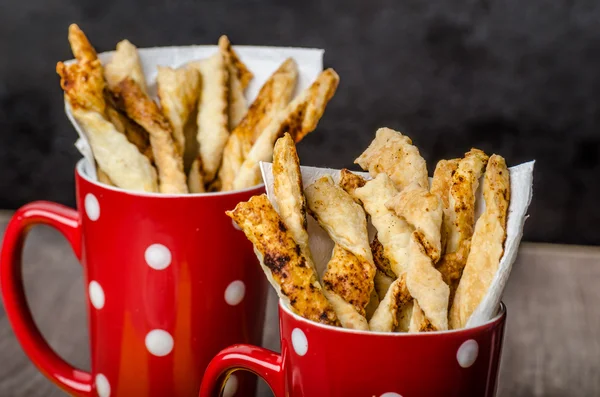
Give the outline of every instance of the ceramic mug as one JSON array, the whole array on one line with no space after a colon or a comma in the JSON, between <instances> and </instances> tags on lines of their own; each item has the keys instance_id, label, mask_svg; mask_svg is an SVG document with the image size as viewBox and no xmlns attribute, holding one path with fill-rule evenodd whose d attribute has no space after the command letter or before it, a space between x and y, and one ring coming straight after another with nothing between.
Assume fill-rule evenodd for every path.
<instances>
[{"instance_id":1,"label":"ceramic mug","mask_svg":"<svg viewBox=\"0 0 600 397\"><path fill-rule=\"evenodd\" d=\"M406 334L356 331L318 324L294 314L286 307L279 303L281 354L258 347L244 344L235 345L221 351L208 365L201 387L200 397L217 397L224 387L224 383L235 370L246 369L263 377L277 397L431 397L435 396L454 397L492 397L496 394L498 372L506 317L506 309L502 304L497 316L487 323L475 328L452 331Z\"/></svg>"},{"instance_id":2,"label":"ceramic mug","mask_svg":"<svg viewBox=\"0 0 600 397\"><path fill-rule=\"evenodd\" d=\"M7 227L0 259L0 280L6 313L22 347L41 372L68 393L78 396L123 397L186 397L197 395L205 368L218 351L234 343L261 344L267 288L267 282L255 257L252 246L224 213L238 203L264 191L263 187L228 193L177 195L148 194L125 191L92 181L84 172L87 163L81 161L75 169L77 210L47 202L36 202L26 205L16 212ZM52 351L36 327L25 298L21 274L21 254L27 231L38 223L54 227L66 237L83 267L86 290L91 352L91 373L74 368ZM254 395L257 378L243 374L230 383L230 388L237 388L239 395Z\"/></svg>"}]
</instances>

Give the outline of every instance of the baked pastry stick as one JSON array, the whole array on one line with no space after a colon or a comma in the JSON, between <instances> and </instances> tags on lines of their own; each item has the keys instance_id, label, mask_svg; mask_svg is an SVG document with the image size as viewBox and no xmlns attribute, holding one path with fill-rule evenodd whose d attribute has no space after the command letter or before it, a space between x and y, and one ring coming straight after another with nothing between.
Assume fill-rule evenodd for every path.
<instances>
[{"instance_id":1,"label":"baked pastry stick","mask_svg":"<svg viewBox=\"0 0 600 397\"><path fill-rule=\"evenodd\" d=\"M441 253L441 228L443 213L443 205L441 199L435 194L429 192L427 188L424 188L413 182L391 199L385 203L386 207L404 220L415 229L414 233L430 258L435 263L439 260Z\"/></svg>"},{"instance_id":2,"label":"baked pastry stick","mask_svg":"<svg viewBox=\"0 0 600 397\"><path fill-rule=\"evenodd\" d=\"M224 148L229 136L228 91L229 84L228 80L229 74L222 52L218 52L207 59L189 64L197 69L201 75L201 90L197 116L197 139L199 146L199 153L203 169L203 173L206 184L211 183L215 178L221 162Z\"/></svg>"},{"instance_id":3,"label":"baked pastry stick","mask_svg":"<svg viewBox=\"0 0 600 397\"><path fill-rule=\"evenodd\" d=\"M372 316L369 322L370 331L391 332L395 330L402 332L408 331L408 322L404 320L400 327L399 318L409 318L412 311L412 303L413 299L408 290L406 283L406 273L393 280L385 290L386 284L392 279L379 272L375 278L377 288L380 299L379 305ZM384 289L385 293L381 294Z\"/></svg>"},{"instance_id":4,"label":"baked pastry stick","mask_svg":"<svg viewBox=\"0 0 600 397\"><path fill-rule=\"evenodd\" d=\"M298 96L266 126L250 150L235 179L233 185L233 189L240 189L256 185L261 181L259 161L271 161L275 140L288 131L295 142L299 142L303 137L315 129L329 101L333 96L338 86L339 77L333 69L327 69L320 74L310 87L305 90Z\"/></svg>"},{"instance_id":5,"label":"baked pastry stick","mask_svg":"<svg viewBox=\"0 0 600 397\"><path fill-rule=\"evenodd\" d=\"M452 184L449 199L450 216L451 226L447 244L447 252L456 252L462 242L471 238L473 232L475 217L475 194L478 188L480 179L488 161L488 157L483 151L476 149L471 149L459 162L457 168L452 177Z\"/></svg>"},{"instance_id":6,"label":"baked pastry stick","mask_svg":"<svg viewBox=\"0 0 600 397\"><path fill-rule=\"evenodd\" d=\"M229 104L228 108L229 116L229 129L232 130L236 127L245 115L247 111L247 103L244 94L245 89L253 77L252 73L241 61L233 49L227 36L224 35L220 37L218 44L219 50L222 55L229 74L229 83L228 98Z\"/></svg>"},{"instance_id":7,"label":"baked pastry stick","mask_svg":"<svg viewBox=\"0 0 600 397\"><path fill-rule=\"evenodd\" d=\"M385 173L381 173L361 187L354 190L354 196L362 202L366 212L370 215L371 221L377 232L377 240L371 245L374 250L374 257L379 270L387 277L394 280L370 321L370 328L375 331L390 332L394 330L398 323L398 314L405 310L410 310L409 299L410 294L406 291L401 291L400 288L405 288L405 283L400 280L406 273L408 269L408 242L412 230L405 220L400 218L384 205L396 195L397 191L392 181ZM402 332L408 329L401 329ZM381 280L382 276L377 277Z\"/></svg>"},{"instance_id":8,"label":"baked pastry stick","mask_svg":"<svg viewBox=\"0 0 600 397\"><path fill-rule=\"evenodd\" d=\"M435 194L429 192L427 188L421 187L415 181L386 203L386 207L407 222L414 230L410 236L408 247L408 254L409 262L406 280L408 289L415 300L411 317L410 331L418 332L424 330L447 330L449 289L438 270L435 269L434 264L440 257L441 245L440 231L442 222L443 206L441 199Z\"/></svg>"},{"instance_id":9,"label":"baked pastry stick","mask_svg":"<svg viewBox=\"0 0 600 397\"><path fill-rule=\"evenodd\" d=\"M373 257L374 263L379 272L381 272L390 278L391 278L389 284L397 277L391 268L390 261L386 256L383 247L376 234L370 245ZM367 182L364 178L344 168L340 172L340 180L339 185L358 203L362 206L362 202L355 194L355 190L364 186Z\"/></svg>"},{"instance_id":10,"label":"baked pastry stick","mask_svg":"<svg viewBox=\"0 0 600 397\"><path fill-rule=\"evenodd\" d=\"M167 119L171 125L175 142L180 153L183 156L185 148L185 142L184 127L197 104L200 87L200 75L197 69L188 66L176 69L168 67L158 66L157 81L157 85L158 95L162 113Z\"/></svg>"},{"instance_id":11,"label":"baked pastry stick","mask_svg":"<svg viewBox=\"0 0 600 397\"><path fill-rule=\"evenodd\" d=\"M402 190L412 182L418 183L420 187L429 188L429 184L426 163L409 137L388 128L381 128L376 132L376 137L369 146L354 162L374 177L382 173L386 173L390 178L398 190Z\"/></svg>"},{"instance_id":12,"label":"baked pastry stick","mask_svg":"<svg viewBox=\"0 0 600 397\"><path fill-rule=\"evenodd\" d=\"M307 228L307 212L299 161L294 142L289 134L286 134L277 141L274 148L273 164L274 192L280 216L295 240L308 263L316 270L309 247L309 238Z\"/></svg>"},{"instance_id":13,"label":"baked pastry stick","mask_svg":"<svg viewBox=\"0 0 600 397\"><path fill-rule=\"evenodd\" d=\"M483 185L483 193L486 205L486 209L477 221L471 243L471 248L450 312L450 325L452 329L464 328L472 314L482 301L490 286L497 272L500 261L504 252L504 244L507 233L506 228L510 195L510 177L504 158L498 155L492 155L489 159L486 170Z\"/></svg>"},{"instance_id":14,"label":"baked pastry stick","mask_svg":"<svg viewBox=\"0 0 600 397\"><path fill-rule=\"evenodd\" d=\"M258 258L267 277L277 292L281 300L296 313L312 321L330 325L340 325L334 310L325 296L313 268L306 263L306 259L302 254L300 248L293 239L292 235L271 204L265 194L258 196L254 196L247 202L239 203L234 210L226 212L238 225L253 244Z\"/></svg>"},{"instance_id":15,"label":"baked pastry stick","mask_svg":"<svg viewBox=\"0 0 600 397\"><path fill-rule=\"evenodd\" d=\"M233 130L224 148L222 163L219 174L223 190L232 190L234 180L251 148L262 131L269 125L279 112L287 106L295 89L298 73L297 65L292 58L288 58L269 78L264 84L242 120Z\"/></svg>"},{"instance_id":16,"label":"baked pastry stick","mask_svg":"<svg viewBox=\"0 0 600 397\"><path fill-rule=\"evenodd\" d=\"M127 77L117 85L116 92L128 116L148 131L156 165L158 169L160 193L188 193L186 179L183 169L182 155L177 149L173 140L172 127L160 111L156 103L146 95L135 81Z\"/></svg>"},{"instance_id":17,"label":"baked pastry stick","mask_svg":"<svg viewBox=\"0 0 600 397\"><path fill-rule=\"evenodd\" d=\"M450 226L448 211L449 207L449 197L452 181L452 177L458 166L460 159L453 159L449 160L441 160L437 163L431 183L431 193L436 194L442 200L443 210L444 211L441 232L441 254L443 255L445 251L445 248Z\"/></svg>"},{"instance_id":18,"label":"baked pastry stick","mask_svg":"<svg viewBox=\"0 0 600 397\"><path fill-rule=\"evenodd\" d=\"M369 245L365 211L341 188L335 184L330 176L324 176L308 187L305 192L309 209L311 213L335 243L332 256L322 277L326 295L334 307L343 326L347 328L369 330L365 310L371 298L375 268Z\"/></svg>"},{"instance_id":19,"label":"baked pastry stick","mask_svg":"<svg viewBox=\"0 0 600 397\"><path fill-rule=\"evenodd\" d=\"M116 90L118 85L124 78L128 77L135 81L142 91L147 94L147 87L137 48L133 44L127 40L123 40L117 44L116 49L110 62L105 65L104 75L111 91Z\"/></svg>"},{"instance_id":20,"label":"baked pastry stick","mask_svg":"<svg viewBox=\"0 0 600 397\"><path fill-rule=\"evenodd\" d=\"M383 256L389 261L388 265L380 269L389 275L389 268L397 278L408 270L408 242L412 230L405 220L399 217L391 210L386 207L386 203L390 200L397 194L397 190L389 177L385 173L381 173L361 187L354 190L354 196L362 202L365 210L371 217L371 221L377 232L377 239L383 247Z\"/></svg>"},{"instance_id":21,"label":"baked pastry stick","mask_svg":"<svg viewBox=\"0 0 600 397\"><path fill-rule=\"evenodd\" d=\"M448 197L448 209L445 213L447 235L445 253L438 263L437 267L445 281L450 287L450 306L451 304L470 250L470 240L472 235L475 216L475 194L478 188L479 182L488 160L488 156L479 149L471 149L458 163L457 167L452 176L452 180Z\"/></svg>"},{"instance_id":22,"label":"baked pastry stick","mask_svg":"<svg viewBox=\"0 0 600 397\"><path fill-rule=\"evenodd\" d=\"M86 36L74 23L69 28L69 41L77 62L69 65L59 62L56 69L61 78L61 86L65 93L65 97L71 108L74 117L85 131L90 143L94 157L97 163L100 177L119 187L132 190L153 192L157 190L156 173L149 160L141 154L136 147L128 141L126 136L119 132L109 120L107 114L107 106L104 94L105 83L103 75L103 68Z\"/></svg>"},{"instance_id":23,"label":"baked pastry stick","mask_svg":"<svg viewBox=\"0 0 600 397\"><path fill-rule=\"evenodd\" d=\"M375 287L372 291L370 300L365 309L366 311L366 318L368 322L372 317L380 303L380 300L385 296L385 292L389 286L393 281L393 277L385 287L381 284L380 289L386 288L384 292L380 295L377 283L377 274L380 273L379 268L386 265L389 265L389 261L383 257L383 249L376 235L370 245L375 266L377 270L374 279L374 283ZM366 180L362 177L351 172L345 168L340 171L340 179L339 184L356 202L362 206L362 202L355 197L353 197L355 189L364 186ZM382 283L386 283L384 279Z\"/></svg>"},{"instance_id":24,"label":"baked pastry stick","mask_svg":"<svg viewBox=\"0 0 600 397\"><path fill-rule=\"evenodd\" d=\"M409 269L406 275L406 284L409 291L415 302L412 313L412 317L419 316L423 311L423 316L427 320L427 324L423 324L423 321L419 321L416 328L409 329L409 331L438 330L448 330L448 311L449 289L448 285L444 282L440 273L434 266L432 260L428 255L420 240L416 231L411 236L409 244L409 250L410 262ZM415 323L414 319L411 319L411 324Z\"/></svg>"},{"instance_id":25,"label":"baked pastry stick","mask_svg":"<svg viewBox=\"0 0 600 397\"><path fill-rule=\"evenodd\" d=\"M118 107L112 95L109 91L105 90L106 110L106 114L109 121L114 125L117 130L125 135L129 141L135 145L141 153L147 157L152 164L154 163L154 159L147 131L124 114Z\"/></svg>"}]
</instances>

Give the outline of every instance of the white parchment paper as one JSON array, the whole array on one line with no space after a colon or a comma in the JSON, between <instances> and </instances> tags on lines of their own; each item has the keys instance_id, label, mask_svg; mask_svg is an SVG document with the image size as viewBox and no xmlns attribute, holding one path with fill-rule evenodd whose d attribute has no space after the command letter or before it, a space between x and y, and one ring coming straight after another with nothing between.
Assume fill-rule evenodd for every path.
<instances>
[{"instance_id":1,"label":"white parchment paper","mask_svg":"<svg viewBox=\"0 0 600 397\"><path fill-rule=\"evenodd\" d=\"M529 205L532 197L534 160L510 168L511 196L508 213L507 226L507 236L504 253L501 259L498 270L490 288L484 298L467 323L467 327L473 327L484 323L495 316L507 281L517 256ZM309 243L317 269L321 275L330 257L334 245L326 232L322 230L316 221L309 216L308 223ZM301 170L304 187L308 186L324 175L331 175L335 181L339 183L340 170L302 166ZM262 162L261 169L268 196L273 205L276 206L273 188L272 164ZM476 215L478 218L485 208L485 202L482 195L481 189L479 189L477 201ZM367 179L372 179L368 173L355 172Z\"/></svg>"},{"instance_id":2,"label":"white parchment paper","mask_svg":"<svg viewBox=\"0 0 600 397\"><path fill-rule=\"evenodd\" d=\"M281 47L234 46L235 51L252 72L254 76L247 89L246 96L249 104L253 101L262 86L273 72L277 69L284 60L291 57L297 62L299 71L296 93L308 87L316 78L323 68L322 60L324 51L320 49L312 49ZM208 58L218 50L217 45L199 46L165 47L138 49L139 54L149 91L152 96L156 96L156 86L157 66L180 67L192 61ZM75 145L90 165L94 163L92 151L84 131L74 118L67 102L65 100L65 111L69 119L80 136ZM99 58L104 65L111 60L114 51L99 53ZM91 166L87 168L90 178L97 179L95 168ZM73 63L73 59L65 63Z\"/></svg>"}]
</instances>

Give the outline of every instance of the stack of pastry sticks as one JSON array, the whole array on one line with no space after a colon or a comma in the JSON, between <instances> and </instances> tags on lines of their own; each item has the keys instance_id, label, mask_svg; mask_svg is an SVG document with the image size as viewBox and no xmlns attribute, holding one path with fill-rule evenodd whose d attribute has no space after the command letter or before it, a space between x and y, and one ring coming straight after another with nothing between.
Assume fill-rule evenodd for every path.
<instances>
[{"instance_id":1,"label":"stack of pastry sticks","mask_svg":"<svg viewBox=\"0 0 600 397\"><path fill-rule=\"evenodd\" d=\"M380 128L370 146L354 161L370 174L370 178L365 178L345 169L340 172L339 184L326 175L304 189L293 137L287 134L277 141L274 149L273 170L275 208L265 195L255 196L227 213L240 227L252 243L265 273L283 301L296 313L316 322L353 329L386 332L424 332L463 328L491 285L504 251L510 190L509 172L503 158L498 155L489 156L477 149L471 149L463 158L439 161L430 184L425 161L408 136L387 128ZM316 270L308 243L307 214L313 217L334 243L332 254L322 275ZM475 220L476 194L482 175L485 212ZM370 242L367 229L368 221L375 227L376 233Z\"/></svg>"},{"instance_id":2,"label":"stack of pastry sticks","mask_svg":"<svg viewBox=\"0 0 600 397\"><path fill-rule=\"evenodd\" d=\"M85 132L91 145L99 181L129 190L177 194L235 190L251 187L261 183L259 161L271 161L276 140L287 131L297 143L315 129L338 85L339 77L333 69L324 70L308 88L294 97L299 68L290 57L266 81L255 100L248 106L244 92L254 75L235 53L226 35L220 38L218 48L212 56L175 68L159 66L157 76L158 103L151 99L136 47L127 40L119 42L110 62L102 66L95 50L79 27L73 24L69 29L69 40L76 62L68 64L59 61L56 69L73 115Z\"/></svg>"}]
</instances>

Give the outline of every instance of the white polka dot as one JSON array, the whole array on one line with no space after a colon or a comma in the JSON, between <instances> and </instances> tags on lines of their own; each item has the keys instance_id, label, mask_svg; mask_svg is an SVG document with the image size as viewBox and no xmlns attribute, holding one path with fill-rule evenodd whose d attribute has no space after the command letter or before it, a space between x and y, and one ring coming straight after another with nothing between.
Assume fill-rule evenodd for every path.
<instances>
[{"instance_id":1,"label":"white polka dot","mask_svg":"<svg viewBox=\"0 0 600 397\"><path fill-rule=\"evenodd\" d=\"M385 392L387 393L383 393L380 397L403 397L399 394L394 392Z\"/></svg>"},{"instance_id":2,"label":"white polka dot","mask_svg":"<svg viewBox=\"0 0 600 397\"><path fill-rule=\"evenodd\" d=\"M237 391L238 387L238 379L235 374L232 374L228 379L223 390L223 392L222 396L225 397L233 397Z\"/></svg>"},{"instance_id":3,"label":"white polka dot","mask_svg":"<svg viewBox=\"0 0 600 397\"><path fill-rule=\"evenodd\" d=\"M172 351L174 343L173 337L167 332L163 330L156 329L151 331L146 335L145 342L146 347L150 353L156 356L160 357L168 355Z\"/></svg>"},{"instance_id":4,"label":"white polka dot","mask_svg":"<svg viewBox=\"0 0 600 397\"><path fill-rule=\"evenodd\" d=\"M464 368L468 368L473 365L476 360L478 356L478 351L479 349L478 344L475 340L471 339L463 343L458 350L457 355L457 360L460 366Z\"/></svg>"},{"instance_id":5,"label":"white polka dot","mask_svg":"<svg viewBox=\"0 0 600 397\"><path fill-rule=\"evenodd\" d=\"M307 353L308 347L308 342L306 336L302 330L295 328L292 332L292 341L293 347L295 351L299 356L303 356Z\"/></svg>"},{"instance_id":6,"label":"white polka dot","mask_svg":"<svg viewBox=\"0 0 600 397\"><path fill-rule=\"evenodd\" d=\"M161 244L152 244L146 249L145 254L145 258L147 265L156 270L162 270L168 267L171 263L172 257L170 250L165 246Z\"/></svg>"},{"instance_id":7,"label":"white polka dot","mask_svg":"<svg viewBox=\"0 0 600 397\"><path fill-rule=\"evenodd\" d=\"M95 378L96 391L98 396L101 397L109 397L111 392L111 388L107 378L102 374L97 374Z\"/></svg>"},{"instance_id":8,"label":"white polka dot","mask_svg":"<svg viewBox=\"0 0 600 397\"><path fill-rule=\"evenodd\" d=\"M95 195L89 193L85 195L84 203L85 211L88 217L91 221L95 221L99 219L100 213L100 208L99 203Z\"/></svg>"},{"instance_id":9,"label":"white polka dot","mask_svg":"<svg viewBox=\"0 0 600 397\"><path fill-rule=\"evenodd\" d=\"M237 230L242 230L235 221L232 220L233 227Z\"/></svg>"},{"instance_id":10,"label":"white polka dot","mask_svg":"<svg viewBox=\"0 0 600 397\"><path fill-rule=\"evenodd\" d=\"M229 284L225 291L225 300L229 305L234 306L238 305L243 299L245 295L245 284L240 280L236 280Z\"/></svg>"},{"instance_id":11,"label":"white polka dot","mask_svg":"<svg viewBox=\"0 0 600 397\"><path fill-rule=\"evenodd\" d=\"M105 303L105 295L103 290L100 284L95 281L90 281L88 289L89 297L93 307L99 310L103 308Z\"/></svg>"}]
</instances>

